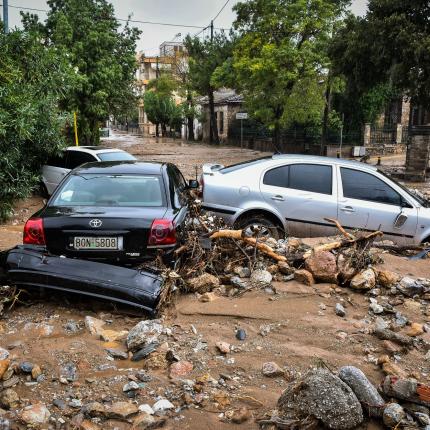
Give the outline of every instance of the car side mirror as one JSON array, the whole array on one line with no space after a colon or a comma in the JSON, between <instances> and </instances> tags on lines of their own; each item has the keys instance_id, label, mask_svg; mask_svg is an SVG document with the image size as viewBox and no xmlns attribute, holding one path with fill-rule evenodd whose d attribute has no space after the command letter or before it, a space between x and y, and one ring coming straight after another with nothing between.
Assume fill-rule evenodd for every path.
<instances>
[{"instance_id":1,"label":"car side mirror","mask_svg":"<svg viewBox=\"0 0 430 430\"><path fill-rule=\"evenodd\" d=\"M408 217L404 212L400 212L396 218L394 222L394 228L399 229L405 224L408 218Z\"/></svg>"},{"instance_id":2,"label":"car side mirror","mask_svg":"<svg viewBox=\"0 0 430 430\"><path fill-rule=\"evenodd\" d=\"M190 189L198 189L199 187L199 182L196 180L189 180L188 187Z\"/></svg>"}]
</instances>

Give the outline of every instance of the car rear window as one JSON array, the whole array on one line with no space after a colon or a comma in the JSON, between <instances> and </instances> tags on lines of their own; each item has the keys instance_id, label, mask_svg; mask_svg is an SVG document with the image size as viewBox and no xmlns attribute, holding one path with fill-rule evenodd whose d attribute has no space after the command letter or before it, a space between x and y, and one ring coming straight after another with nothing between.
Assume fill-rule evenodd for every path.
<instances>
[{"instance_id":1,"label":"car rear window","mask_svg":"<svg viewBox=\"0 0 430 430\"><path fill-rule=\"evenodd\" d=\"M151 175L71 175L56 194L49 206L103 206L126 207L160 207L165 206L165 200L163 192L162 181L161 176Z\"/></svg>"},{"instance_id":2,"label":"car rear window","mask_svg":"<svg viewBox=\"0 0 430 430\"><path fill-rule=\"evenodd\" d=\"M130 154L126 152L120 152L116 151L114 152L110 152L98 153L97 155L100 159L102 161L125 161L136 160L136 158Z\"/></svg>"}]
</instances>

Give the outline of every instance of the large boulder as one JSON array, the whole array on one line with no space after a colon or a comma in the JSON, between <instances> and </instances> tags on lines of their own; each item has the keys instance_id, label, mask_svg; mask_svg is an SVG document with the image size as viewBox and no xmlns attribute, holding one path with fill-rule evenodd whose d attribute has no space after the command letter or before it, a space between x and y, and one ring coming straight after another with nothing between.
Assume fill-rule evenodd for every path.
<instances>
[{"instance_id":1,"label":"large boulder","mask_svg":"<svg viewBox=\"0 0 430 430\"><path fill-rule=\"evenodd\" d=\"M424 285L418 281L414 279L407 277L403 277L397 285L397 288L400 292L406 296L410 297L414 297L416 295L421 295L424 291Z\"/></svg>"},{"instance_id":2,"label":"large boulder","mask_svg":"<svg viewBox=\"0 0 430 430\"><path fill-rule=\"evenodd\" d=\"M284 419L294 419L305 420L309 417L313 417L321 421L323 425L331 429L345 430L354 428L361 424L363 420L363 413L361 405L355 394L348 385L344 383L341 379L324 368L319 368L311 370L297 381L290 383L287 388L278 400L278 413Z\"/></svg>"},{"instance_id":3,"label":"large boulder","mask_svg":"<svg viewBox=\"0 0 430 430\"><path fill-rule=\"evenodd\" d=\"M374 288L376 284L376 277L375 272L371 269L366 269L353 277L350 282L350 287L353 289L366 291Z\"/></svg>"},{"instance_id":4,"label":"large boulder","mask_svg":"<svg viewBox=\"0 0 430 430\"><path fill-rule=\"evenodd\" d=\"M313 253L310 257L306 259L305 266L306 270L312 273L312 274L317 281L322 282L337 283L338 271L337 263L336 258L331 252L325 251L318 251Z\"/></svg>"},{"instance_id":5,"label":"large boulder","mask_svg":"<svg viewBox=\"0 0 430 430\"><path fill-rule=\"evenodd\" d=\"M270 286L272 280L272 276L270 272L266 270L257 269L252 272L251 275L250 279L251 283L257 287L263 287Z\"/></svg>"}]
</instances>

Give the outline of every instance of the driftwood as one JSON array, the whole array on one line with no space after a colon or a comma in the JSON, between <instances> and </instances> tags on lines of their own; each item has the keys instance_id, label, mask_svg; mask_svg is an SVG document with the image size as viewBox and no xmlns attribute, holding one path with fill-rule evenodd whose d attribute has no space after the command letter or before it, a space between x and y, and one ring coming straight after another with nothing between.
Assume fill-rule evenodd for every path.
<instances>
[{"instance_id":1,"label":"driftwood","mask_svg":"<svg viewBox=\"0 0 430 430\"><path fill-rule=\"evenodd\" d=\"M272 248L265 244L257 241L257 239L244 236L244 232L241 230L219 230L211 235L209 239L214 240L224 238L228 238L237 240L241 240L247 244L254 246L260 251L277 261L281 261L286 262L287 258L274 252Z\"/></svg>"},{"instance_id":2,"label":"driftwood","mask_svg":"<svg viewBox=\"0 0 430 430\"><path fill-rule=\"evenodd\" d=\"M401 254L402 254L408 251L422 251L426 249L424 246L415 245L404 246L392 244L376 243L372 246L379 249L386 250L396 253Z\"/></svg>"},{"instance_id":3,"label":"driftwood","mask_svg":"<svg viewBox=\"0 0 430 430\"><path fill-rule=\"evenodd\" d=\"M305 259L309 258L312 254L314 252L326 251L330 251L341 248L345 247L349 247L357 244L361 244L372 240L383 235L382 231L376 231L367 235L354 239L346 239L325 244L316 246L312 249L306 252L303 256L304 260Z\"/></svg>"},{"instance_id":4,"label":"driftwood","mask_svg":"<svg viewBox=\"0 0 430 430\"><path fill-rule=\"evenodd\" d=\"M325 218L323 219L331 223L335 224L338 229L342 234L344 236L348 239L355 239L355 237L351 234L347 232L346 231L339 222L340 221L333 219L329 218Z\"/></svg>"}]
</instances>

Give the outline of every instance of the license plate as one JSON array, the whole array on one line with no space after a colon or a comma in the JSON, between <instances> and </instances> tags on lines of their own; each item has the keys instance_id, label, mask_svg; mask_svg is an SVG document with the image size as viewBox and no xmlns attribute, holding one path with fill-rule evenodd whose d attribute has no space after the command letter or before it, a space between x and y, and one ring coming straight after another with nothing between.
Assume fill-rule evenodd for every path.
<instances>
[{"instance_id":1,"label":"license plate","mask_svg":"<svg viewBox=\"0 0 430 430\"><path fill-rule=\"evenodd\" d=\"M74 241L73 243L74 249L79 250L122 250L123 241L123 237L74 237Z\"/></svg>"}]
</instances>

